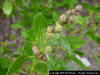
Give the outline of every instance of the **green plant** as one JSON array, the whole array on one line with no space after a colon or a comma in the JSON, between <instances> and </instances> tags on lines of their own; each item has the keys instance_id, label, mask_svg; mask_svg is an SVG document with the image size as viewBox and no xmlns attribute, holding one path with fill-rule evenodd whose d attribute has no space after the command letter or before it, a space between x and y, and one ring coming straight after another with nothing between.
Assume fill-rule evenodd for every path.
<instances>
[{"instance_id":1,"label":"green plant","mask_svg":"<svg viewBox=\"0 0 100 75\"><path fill-rule=\"evenodd\" d=\"M21 32L20 32L23 39L24 46L20 48L18 48L18 50L20 54L16 55L12 56L14 57L9 56L9 54L5 53L4 55L8 55L5 57L0 57L0 69L3 69L2 73L0 75L10 75L14 73L17 74L24 74L24 73L28 75L36 74L39 75L48 75L49 71L52 70L78 70L70 62L69 60L71 60L78 64L82 69L87 70L89 69L75 56L77 54L81 56L85 55L84 54L83 52L78 50L80 48L86 44L92 39L96 41L100 44L100 39L99 35L95 34L94 31L98 28L100 23L99 21L100 17L99 13L100 13L99 9L98 11L99 6L90 7L92 6L87 3L88 2L83 2L83 5L90 14L87 16L81 16L80 13L82 9L82 5L78 5L74 6L79 2L76 0L65 0L61 3L53 0L49 0L47 3L45 0L28 0L31 2L28 4L27 0L26 1L22 0L5 0L2 8L5 15L10 16L14 16L18 19L16 24L12 24L12 26L11 27L15 29L21 29ZM55 4L57 8L60 8L65 7L69 9L64 15L63 13L60 17L58 16L62 13L61 12L52 7L54 7ZM1 46L0 49L0 54L2 54L3 56L2 52L3 48ZM93 19L92 23L90 24L87 23ZM11 36L11 38L15 39L17 37ZM85 41L84 38L83 40L84 36L88 38ZM64 33L64 32L68 33L67 35L65 34ZM89 28L87 30L87 28L89 24ZM72 7L76 6L75 7L75 8ZM24 9L24 10L21 9L25 8ZM17 13L18 15L15 14ZM8 8L9 6L9 10Z\"/></svg>"}]
</instances>

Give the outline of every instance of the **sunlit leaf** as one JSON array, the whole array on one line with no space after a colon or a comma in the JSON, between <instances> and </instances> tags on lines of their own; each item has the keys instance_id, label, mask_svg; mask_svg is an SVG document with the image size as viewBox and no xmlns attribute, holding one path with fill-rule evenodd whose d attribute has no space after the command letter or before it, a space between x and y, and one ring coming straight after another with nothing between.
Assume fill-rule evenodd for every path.
<instances>
[{"instance_id":1,"label":"sunlit leaf","mask_svg":"<svg viewBox=\"0 0 100 75\"><path fill-rule=\"evenodd\" d=\"M12 4L9 0L5 0L3 4L3 7L2 7L4 14L6 14L8 17L11 13L13 8Z\"/></svg>"},{"instance_id":2,"label":"sunlit leaf","mask_svg":"<svg viewBox=\"0 0 100 75\"><path fill-rule=\"evenodd\" d=\"M7 74L5 75L10 75L18 70L24 63L27 59L27 56L26 55L22 55L20 56L11 64L9 69L8 70Z\"/></svg>"},{"instance_id":3,"label":"sunlit leaf","mask_svg":"<svg viewBox=\"0 0 100 75\"><path fill-rule=\"evenodd\" d=\"M86 70L87 70L87 68L76 56L72 55L71 58L75 63L76 63L82 68Z\"/></svg>"}]
</instances>

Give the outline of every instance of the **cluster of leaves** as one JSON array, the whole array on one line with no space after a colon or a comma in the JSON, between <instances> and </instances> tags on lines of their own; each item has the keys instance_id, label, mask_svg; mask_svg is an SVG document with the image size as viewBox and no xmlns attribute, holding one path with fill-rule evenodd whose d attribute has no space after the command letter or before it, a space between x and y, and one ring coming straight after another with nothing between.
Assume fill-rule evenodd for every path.
<instances>
[{"instance_id":1,"label":"cluster of leaves","mask_svg":"<svg viewBox=\"0 0 100 75\"><path fill-rule=\"evenodd\" d=\"M100 37L95 32L98 27L99 27L100 23L99 18L100 20L100 9L99 11L100 6L92 6L88 3L87 2L83 2L83 5L89 13L89 15L87 16L78 16L76 22L78 24L68 24L64 26L64 29L69 33L67 36L63 36L59 34L54 34L54 40L48 40L45 36L46 31L48 26L51 25L55 24L58 19L58 18L60 14L62 12L55 9L60 8L68 8L69 10L73 8L79 2L76 0L66 0L60 1L52 0L48 0L48 3L47 0L4 0L3 4L2 5L2 9L5 15L7 15L7 17L14 16L16 17L17 21L17 23L16 24L12 24L12 28L17 29L21 29L21 35L23 38L24 47L19 48L18 50L20 53L18 56L14 55L14 57L9 57L8 55L6 56L0 57L0 75L10 75L14 73L18 74L23 73L27 74L28 75L33 73L33 70L37 75L41 74L46 75L48 75L49 70L74 70L78 69L74 67L69 61L69 59L73 60L75 62L80 65L81 68L87 70L85 69L89 69L75 56L77 54L83 57L84 53L78 50L80 48L86 44L90 39L97 41L100 45ZM55 45L56 47L56 49L60 47L56 45L59 43L60 45L61 48L62 47L67 55L66 56L63 60L62 58L58 60L57 61L56 56L54 50L52 50L52 52L53 56L49 56L49 54L43 51L46 50L44 48L48 45L52 47L54 47ZM32 50L32 47L36 44L39 50L44 52L47 58L47 61L43 61L36 56ZM91 20L93 19L92 23L90 25L89 22ZM87 40L84 40L83 37L87 37ZM16 38L14 36L10 36L14 39ZM21 66L24 65L24 68ZM1 54L3 52L0 52L0 53ZM15 58L16 60L12 59ZM78 35L75 34L79 33L78 34ZM27 69L26 71L24 70ZM79 25L79 29L78 27ZM90 28L87 28L88 27ZM1 47L0 49L1 50Z\"/></svg>"}]
</instances>

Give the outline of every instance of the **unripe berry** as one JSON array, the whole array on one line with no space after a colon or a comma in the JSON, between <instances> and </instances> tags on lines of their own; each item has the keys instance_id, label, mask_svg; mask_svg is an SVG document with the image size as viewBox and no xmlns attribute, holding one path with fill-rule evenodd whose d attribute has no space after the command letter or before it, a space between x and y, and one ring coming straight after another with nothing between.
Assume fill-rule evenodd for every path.
<instances>
[{"instance_id":1,"label":"unripe berry","mask_svg":"<svg viewBox=\"0 0 100 75\"><path fill-rule=\"evenodd\" d=\"M48 33L48 31L45 35L47 39L53 39L54 37L54 33Z\"/></svg>"},{"instance_id":2,"label":"unripe berry","mask_svg":"<svg viewBox=\"0 0 100 75\"><path fill-rule=\"evenodd\" d=\"M75 8L76 11L81 11L82 10L82 6L81 5L77 5Z\"/></svg>"},{"instance_id":3,"label":"unripe berry","mask_svg":"<svg viewBox=\"0 0 100 75\"><path fill-rule=\"evenodd\" d=\"M47 28L47 32L49 32L49 33L54 31L54 27L52 26L48 26Z\"/></svg>"},{"instance_id":4,"label":"unripe berry","mask_svg":"<svg viewBox=\"0 0 100 75\"><path fill-rule=\"evenodd\" d=\"M45 49L46 52L50 52L54 49L50 46L46 46Z\"/></svg>"},{"instance_id":5,"label":"unripe berry","mask_svg":"<svg viewBox=\"0 0 100 75\"><path fill-rule=\"evenodd\" d=\"M55 32L62 32L63 30L63 26L62 26L59 24L57 24L55 28Z\"/></svg>"},{"instance_id":6,"label":"unripe berry","mask_svg":"<svg viewBox=\"0 0 100 75\"><path fill-rule=\"evenodd\" d=\"M63 23L67 21L67 16L64 14L62 14L59 19L61 19L59 20Z\"/></svg>"}]
</instances>

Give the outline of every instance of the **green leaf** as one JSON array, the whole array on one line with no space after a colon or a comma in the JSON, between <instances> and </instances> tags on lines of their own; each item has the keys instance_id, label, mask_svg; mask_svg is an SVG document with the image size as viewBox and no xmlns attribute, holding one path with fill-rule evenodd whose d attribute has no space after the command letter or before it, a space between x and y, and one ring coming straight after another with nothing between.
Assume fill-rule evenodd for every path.
<instances>
[{"instance_id":1,"label":"green leaf","mask_svg":"<svg viewBox=\"0 0 100 75\"><path fill-rule=\"evenodd\" d=\"M95 21L98 23L100 23L100 12L98 13L97 13L95 17Z\"/></svg>"},{"instance_id":2,"label":"green leaf","mask_svg":"<svg viewBox=\"0 0 100 75\"><path fill-rule=\"evenodd\" d=\"M80 65L81 68L87 70L87 68L76 56L73 55L72 54L71 59L79 65Z\"/></svg>"},{"instance_id":3,"label":"green leaf","mask_svg":"<svg viewBox=\"0 0 100 75\"><path fill-rule=\"evenodd\" d=\"M12 64L11 66L10 64L10 69L9 67L8 71L6 75L10 75L18 70L24 63L27 59L27 56L26 55L22 55L18 57Z\"/></svg>"},{"instance_id":4,"label":"green leaf","mask_svg":"<svg viewBox=\"0 0 100 75\"><path fill-rule=\"evenodd\" d=\"M14 35L10 35L10 39L16 39L16 36Z\"/></svg>"},{"instance_id":5,"label":"green leaf","mask_svg":"<svg viewBox=\"0 0 100 75\"><path fill-rule=\"evenodd\" d=\"M87 42L87 40L84 40L81 38L73 36L67 36L66 38L68 41L70 45L77 46L82 46L86 44Z\"/></svg>"},{"instance_id":6,"label":"green leaf","mask_svg":"<svg viewBox=\"0 0 100 75\"><path fill-rule=\"evenodd\" d=\"M45 35L46 31L46 28L42 28L44 29L41 29L40 33L38 33L42 35L39 35L38 42L38 44L37 44L40 49L42 49L46 41Z\"/></svg>"},{"instance_id":7,"label":"green leaf","mask_svg":"<svg viewBox=\"0 0 100 75\"><path fill-rule=\"evenodd\" d=\"M100 12L100 5L98 6L94 6L93 9L95 12Z\"/></svg>"},{"instance_id":8,"label":"green leaf","mask_svg":"<svg viewBox=\"0 0 100 75\"><path fill-rule=\"evenodd\" d=\"M76 20L76 24L77 23L81 25L81 29L84 30L85 30L88 24L89 18L91 17L86 16L88 17L77 16Z\"/></svg>"},{"instance_id":9,"label":"green leaf","mask_svg":"<svg viewBox=\"0 0 100 75\"><path fill-rule=\"evenodd\" d=\"M6 48L5 53L8 55L12 52L10 48Z\"/></svg>"},{"instance_id":10,"label":"green leaf","mask_svg":"<svg viewBox=\"0 0 100 75\"><path fill-rule=\"evenodd\" d=\"M21 36L26 39L27 37L28 39L28 35L26 31L24 30L21 31Z\"/></svg>"},{"instance_id":11,"label":"green leaf","mask_svg":"<svg viewBox=\"0 0 100 75\"><path fill-rule=\"evenodd\" d=\"M22 25L18 24L12 24L12 26L11 27L15 29L23 28Z\"/></svg>"},{"instance_id":12,"label":"green leaf","mask_svg":"<svg viewBox=\"0 0 100 75\"><path fill-rule=\"evenodd\" d=\"M76 23L82 24L83 22L83 18L81 16L77 16Z\"/></svg>"},{"instance_id":13,"label":"green leaf","mask_svg":"<svg viewBox=\"0 0 100 75\"><path fill-rule=\"evenodd\" d=\"M58 18L59 13L57 12L53 12L53 16L52 14L53 18L53 19L55 22L59 19Z\"/></svg>"},{"instance_id":14,"label":"green leaf","mask_svg":"<svg viewBox=\"0 0 100 75\"><path fill-rule=\"evenodd\" d=\"M9 0L5 0L3 4L3 7L2 8L5 15L9 16L11 14L12 10L13 9L12 4Z\"/></svg>"},{"instance_id":15,"label":"green leaf","mask_svg":"<svg viewBox=\"0 0 100 75\"><path fill-rule=\"evenodd\" d=\"M86 10L90 11L92 9L90 4L88 3L89 2L83 1L83 6L84 6Z\"/></svg>"},{"instance_id":16,"label":"green leaf","mask_svg":"<svg viewBox=\"0 0 100 75\"><path fill-rule=\"evenodd\" d=\"M73 52L81 56L83 56L85 54L81 51L75 50Z\"/></svg>"},{"instance_id":17,"label":"green leaf","mask_svg":"<svg viewBox=\"0 0 100 75\"><path fill-rule=\"evenodd\" d=\"M68 50L67 51L71 57L71 48L69 43L66 39L62 39L61 42L61 46L64 50Z\"/></svg>"},{"instance_id":18,"label":"green leaf","mask_svg":"<svg viewBox=\"0 0 100 75\"><path fill-rule=\"evenodd\" d=\"M38 42L38 41L41 41L38 39L43 38L44 36L43 37L44 33L46 31L46 28L48 24L48 20L43 15L42 13L38 13L34 16L34 18L33 18L33 25L30 30L28 31L28 35L29 35L28 40L34 41L35 43L36 41ZM42 32L43 32L43 33ZM42 33L42 34L41 34ZM41 36L42 35L42 36Z\"/></svg>"},{"instance_id":19,"label":"green leaf","mask_svg":"<svg viewBox=\"0 0 100 75\"><path fill-rule=\"evenodd\" d=\"M80 29L85 30L88 24L88 22L90 18L88 15L87 17L83 17L83 19L82 28Z\"/></svg>"},{"instance_id":20,"label":"green leaf","mask_svg":"<svg viewBox=\"0 0 100 75\"><path fill-rule=\"evenodd\" d=\"M6 57L0 57L0 63L1 67L5 68L9 68L10 64L11 66L12 60L10 58Z\"/></svg>"},{"instance_id":21,"label":"green leaf","mask_svg":"<svg viewBox=\"0 0 100 75\"><path fill-rule=\"evenodd\" d=\"M0 64L0 75L6 75L7 69L8 68L3 68Z\"/></svg>"},{"instance_id":22,"label":"green leaf","mask_svg":"<svg viewBox=\"0 0 100 75\"><path fill-rule=\"evenodd\" d=\"M54 40L58 40L57 41L61 39L61 34L57 33L55 33L54 38Z\"/></svg>"},{"instance_id":23,"label":"green leaf","mask_svg":"<svg viewBox=\"0 0 100 75\"><path fill-rule=\"evenodd\" d=\"M62 7L69 1L67 0L63 0L62 2L54 1L53 1L55 5L60 6L58 7Z\"/></svg>"},{"instance_id":24,"label":"green leaf","mask_svg":"<svg viewBox=\"0 0 100 75\"><path fill-rule=\"evenodd\" d=\"M18 52L23 53L24 49L25 48L22 47L18 48Z\"/></svg>"},{"instance_id":25,"label":"green leaf","mask_svg":"<svg viewBox=\"0 0 100 75\"><path fill-rule=\"evenodd\" d=\"M24 44L24 48L23 53L29 55L33 55L32 46L33 46L32 42L25 42Z\"/></svg>"},{"instance_id":26,"label":"green leaf","mask_svg":"<svg viewBox=\"0 0 100 75\"><path fill-rule=\"evenodd\" d=\"M100 36L94 33L95 32L91 29L87 31L89 32L85 33L92 38L91 39L95 41L100 44Z\"/></svg>"},{"instance_id":27,"label":"green leaf","mask_svg":"<svg viewBox=\"0 0 100 75\"><path fill-rule=\"evenodd\" d=\"M63 0L61 1L53 1L54 5L56 5L60 7L66 7L70 9L71 9L75 6L74 5L78 3L78 1L76 0Z\"/></svg>"},{"instance_id":28,"label":"green leaf","mask_svg":"<svg viewBox=\"0 0 100 75\"><path fill-rule=\"evenodd\" d=\"M37 61L35 69L37 73L38 72L43 73L47 73L48 72L48 68L46 63L38 62Z\"/></svg>"},{"instance_id":29,"label":"green leaf","mask_svg":"<svg viewBox=\"0 0 100 75\"><path fill-rule=\"evenodd\" d=\"M16 43L12 43L7 45L8 47L12 47L16 46Z\"/></svg>"},{"instance_id":30,"label":"green leaf","mask_svg":"<svg viewBox=\"0 0 100 75\"><path fill-rule=\"evenodd\" d=\"M45 37L46 29L48 25L48 21L42 13L37 13L33 18L33 24L31 28L32 29L29 29L28 33L27 31L28 36L27 40L28 40L33 42L33 46L35 44L37 44L40 49L43 47L43 43L46 41Z\"/></svg>"},{"instance_id":31,"label":"green leaf","mask_svg":"<svg viewBox=\"0 0 100 75\"><path fill-rule=\"evenodd\" d=\"M57 45L58 41L56 40L49 40L48 43L48 45L53 46Z\"/></svg>"},{"instance_id":32,"label":"green leaf","mask_svg":"<svg viewBox=\"0 0 100 75\"><path fill-rule=\"evenodd\" d=\"M47 62L48 68L48 70L75 70L76 68L66 60L60 59L59 60L55 58L50 56L50 59L51 61L48 60Z\"/></svg>"},{"instance_id":33,"label":"green leaf","mask_svg":"<svg viewBox=\"0 0 100 75\"><path fill-rule=\"evenodd\" d=\"M2 47L0 47L0 55L2 55L4 48ZM1 44L1 43L0 42L0 44Z\"/></svg>"}]
</instances>

